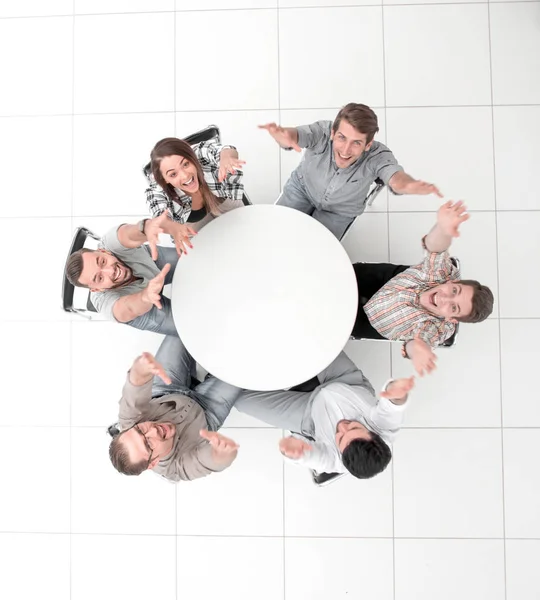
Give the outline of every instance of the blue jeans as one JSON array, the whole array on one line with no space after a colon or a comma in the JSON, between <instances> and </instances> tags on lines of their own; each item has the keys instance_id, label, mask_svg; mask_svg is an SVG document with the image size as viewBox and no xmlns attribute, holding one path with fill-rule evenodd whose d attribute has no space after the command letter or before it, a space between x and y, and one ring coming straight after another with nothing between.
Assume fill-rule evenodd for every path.
<instances>
[{"instance_id":1,"label":"blue jeans","mask_svg":"<svg viewBox=\"0 0 540 600\"><path fill-rule=\"evenodd\" d=\"M126 324L141 330L151 331L162 334L176 336L178 335L173 318L171 300L162 295L161 298L162 310L154 306L148 312L126 323ZM161 270L168 263L172 266L165 279L165 285L171 283L179 257L175 248L157 246L158 252L158 258L155 262L156 266ZM145 245L145 249L150 253L150 247Z\"/></svg>"},{"instance_id":2,"label":"blue jeans","mask_svg":"<svg viewBox=\"0 0 540 600\"><path fill-rule=\"evenodd\" d=\"M313 217L331 231L338 240L341 240L348 228L355 219L326 210L319 207L313 202L308 193L303 182L294 170L284 187L283 192L277 204L298 210Z\"/></svg>"},{"instance_id":3,"label":"blue jeans","mask_svg":"<svg viewBox=\"0 0 540 600\"><path fill-rule=\"evenodd\" d=\"M241 389L226 383L212 376L208 376L204 382L192 387L195 371L195 362L178 337L167 336L163 341L156 355L156 359L163 367L171 379L171 384L167 385L158 377L154 377L152 388L152 398L177 393L191 397L200 405L205 414L209 431L216 431L221 427L240 394Z\"/></svg>"}]
</instances>

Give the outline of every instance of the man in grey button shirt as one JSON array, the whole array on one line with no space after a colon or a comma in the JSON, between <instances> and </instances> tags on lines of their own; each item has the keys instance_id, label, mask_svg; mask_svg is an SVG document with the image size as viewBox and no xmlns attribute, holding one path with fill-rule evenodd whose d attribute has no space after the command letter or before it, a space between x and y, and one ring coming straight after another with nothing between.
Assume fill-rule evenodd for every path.
<instances>
[{"instance_id":1,"label":"man in grey button shirt","mask_svg":"<svg viewBox=\"0 0 540 600\"><path fill-rule=\"evenodd\" d=\"M364 212L366 199L371 184L379 177L395 194L408 194L425 195L433 193L442 197L436 186L415 179L405 173L389 149L384 145L373 139L379 128L376 114L366 105L350 103L341 109L334 121L318 121L310 125L293 128L284 128L272 123L260 127L267 130L283 149L300 151L306 149L301 164L293 171L277 204L294 208L314 217L329 229L339 240L355 218Z\"/></svg>"},{"instance_id":2,"label":"man in grey button shirt","mask_svg":"<svg viewBox=\"0 0 540 600\"><path fill-rule=\"evenodd\" d=\"M192 247L188 237L196 232L187 225L174 222L166 211L154 219L144 219L138 224L124 224L113 228L102 237L98 250L82 249L72 254L66 265L65 275L73 285L90 289L90 299L96 310L110 319L141 329L168 335L178 335L175 327L170 300L161 295L162 287L171 282L179 255L186 251L186 246ZM177 249L157 246L159 233L169 233L173 238Z\"/></svg>"}]
</instances>

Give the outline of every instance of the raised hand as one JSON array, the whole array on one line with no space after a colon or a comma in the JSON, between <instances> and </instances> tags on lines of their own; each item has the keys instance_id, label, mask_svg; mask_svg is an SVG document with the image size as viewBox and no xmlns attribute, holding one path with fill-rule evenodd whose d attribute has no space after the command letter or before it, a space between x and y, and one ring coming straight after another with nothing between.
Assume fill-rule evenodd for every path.
<instances>
[{"instance_id":1,"label":"raised hand","mask_svg":"<svg viewBox=\"0 0 540 600\"><path fill-rule=\"evenodd\" d=\"M196 235L196 231L186 224L175 223L174 222L169 228L169 232L173 239L178 254L180 257L183 253L187 253L187 245L190 249L194 248L189 237Z\"/></svg>"},{"instance_id":2,"label":"raised hand","mask_svg":"<svg viewBox=\"0 0 540 600\"><path fill-rule=\"evenodd\" d=\"M407 395L414 386L414 376L410 376L412 377L398 379L390 383L387 387L386 391L381 392L379 396L386 398L390 400L400 400L406 397Z\"/></svg>"},{"instance_id":3,"label":"raised hand","mask_svg":"<svg viewBox=\"0 0 540 600\"><path fill-rule=\"evenodd\" d=\"M142 293L142 299L146 302L150 302L159 309L162 309L161 300L161 292L163 288L166 276L170 270L171 266L168 262L158 275L149 281L147 286Z\"/></svg>"},{"instance_id":4,"label":"raised hand","mask_svg":"<svg viewBox=\"0 0 540 600\"><path fill-rule=\"evenodd\" d=\"M437 186L433 184L429 183L419 180L414 180L405 184L403 191L405 193L415 195L425 195L434 194L441 198L443 197Z\"/></svg>"},{"instance_id":5,"label":"raised hand","mask_svg":"<svg viewBox=\"0 0 540 600\"><path fill-rule=\"evenodd\" d=\"M164 233L169 221L171 220L166 210L162 214L155 218L146 220L144 227L144 233L150 246L152 258L155 262L158 258L157 246L159 239L159 234Z\"/></svg>"},{"instance_id":6,"label":"raised hand","mask_svg":"<svg viewBox=\"0 0 540 600\"><path fill-rule=\"evenodd\" d=\"M424 370L428 374L432 372L436 367L436 363L437 357L430 346L417 334L412 342L407 345L407 352L411 358L414 368L421 378L424 374Z\"/></svg>"},{"instance_id":7,"label":"raised hand","mask_svg":"<svg viewBox=\"0 0 540 600\"><path fill-rule=\"evenodd\" d=\"M231 439L217 432L211 432L202 428L199 433L201 437L208 441L212 447L214 458L217 462L228 462L237 452L239 445Z\"/></svg>"},{"instance_id":8,"label":"raised hand","mask_svg":"<svg viewBox=\"0 0 540 600\"><path fill-rule=\"evenodd\" d=\"M218 181L223 182L230 172L231 175L237 172L235 171L241 169L245 162L237 157L234 157L229 154L224 154L223 150L220 155L219 169L218 174Z\"/></svg>"},{"instance_id":9,"label":"raised hand","mask_svg":"<svg viewBox=\"0 0 540 600\"><path fill-rule=\"evenodd\" d=\"M282 454L292 459L297 459L303 456L305 452L309 452L312 448L311 445L304 441L300 439L293 437L287 437L280 440L279 444L279 448Z\"/></svg>"},{"instance_id":10,"label":"raised hand","mask_svg":"<svg viewBox=\"0 0 540 600\"><path fill-rule=\"evenodd\" d=\"M452 201L448 201L441 206L438 211L437 220L438 225L445 234L452 237L459 237L459 225L469 219L469 214L467 214L467 208L463 202L463 201L454 202Z\"/></svg>"},{"instance_id":11,"label":"raised hand","mask_svg":"<svg viewBox=\"0 0 540 600\"><path fill-rule=\"evenodd\" d=\"M149 380L150 376L159 376L167 385L171 384L171 380L160 363L155 358L153 355L147 352L143 352L134 362L130 372L130 379L134 385L143 383Z\"/></svg>"},{"instance_id":12,"label":"raised hand","mask_svg":"<svg viewBox=\"0 0 540 600\"><path fill-rule=\"evenodd\" d=\"M288 148L292 147L295 151L300 152L302 150L295 139L293 137L290 131L280 126L275 123L269 123L267 124L258 126L259 128L267 130L274 139L280 146L284 148Z\"/></svg>"}]
</instances>

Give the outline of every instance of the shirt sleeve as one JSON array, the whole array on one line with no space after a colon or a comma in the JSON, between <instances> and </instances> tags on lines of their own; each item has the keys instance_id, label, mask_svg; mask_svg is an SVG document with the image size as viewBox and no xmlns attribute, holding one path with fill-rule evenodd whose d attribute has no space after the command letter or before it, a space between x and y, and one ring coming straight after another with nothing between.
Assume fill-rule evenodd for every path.
<instances>
[{"instance_id":1,"label":"shirt sleeve","mask_svg":"<svg viewBox=\"0 0 540 600\"><path fill-rule=\"evenodd\" d=\"M425 252L424 260L422 262L419 275L426 283L444 283L453 279L459 279L460 275L459 270L452 262L447 250L438 253L429 251L426 246L425 242L426 236L422 237L422 245Z\"/></svg>"},{"instance_id":2,"label":"shirt sleeve","mask_svg":"<svg viewBox=\"0 0 540 600\"><path fill-rule=\"evenodd\" d=\"M448 321L443 321L439 319L434 319L426 318L421 322L407 335L402 338L405 344L417 335L430 346L434 348L440 345L455 332L455 325Z\"/></svg>"},{"instance_id":3,"label":"shirt sleeve","mask_svg":"<svg viewBox=\"0 0 540 600\"><path fill-rule=\"evenodd\" d=\"M146 383L140 386L136 386L130 382L128 371L122 392L122 396L119 402L119 421L124 428L130 426L138 421L142 413L142 409L150 403L152 392L152 378Z\"/></svg>"},{"instance_id":4,"label":"shirt sleeve","mask_svg":"<svg viewBox=\"0 0 540 600\"><path fill-rule=\"evenodd\" d=\"M164 212L169 209L170 201L162 188L152 179L145 191L147 205L152 218L156 218Z\"/></svg>"},{"instance_id":5,"label":"shirt sleeve","mask_svg":"<svg viewBox=\"0 0 540 600\"><path fill-rule=\"evenodd\" d=\"M381 143L377 143L377 147L370 156L368 160L367 166L372 172L376 178L382 179L386 186L388 185L391 178L396 172L403 171L403 168L398 163L391 150Z\"/></svg>"},{"instance_id":6,"label":"shirt sleeve","mask_svg":"<svg viewBox=\"0 0 540 600\"><path fill-rule=\"evenodd\" d=\"M112 320L116 320L113 311L114 303L123 296L113 290L106 290L99 292L91 292L90 299L97 312L103 315L108 319Z\"/></svg>"},{"instance_id":7,"label":"shirt sleeve","mask_svg":"<svg viewBox=\"0 0 540 600\"><path fill-rule=\"evenodd\" d=\"M393 437L397 434L403 423L404 415L408 405L408 399L402 404L395 404L388 399L381 397L376 405L372 408L370 417L373 423L380 429L388 433ZM389 380L384 387L385 390L393 380Z\"/></svg>"},{"instance_id":8,"label":"shirt sleeve","mask_svg":"<svg viewBox=\"0 0 540 600\"><path fill-rule=\"evenodd\" d=\"M212 455L212 447L207 441L202 440L188 452L183 453L176 461L174 467L174 471L167 474L168 478L174 481L189 481L207 476L212 473L222 471L229 467L235 459L236 455L232 455L229 461L224 464L220 462L219 464L215 461Z\"/></svg>"},{"instance_id":9,"label":"shirt sleeve","mask_svg":"<svg viewBox=\"0 0 540 600\"><path fill-rule=\"evenodd\" d=\"M283 455L284 459L288 462L303 466L314 470L318 473L343 472L345 471L341 458L338 454L336 449L331 447L325 443L312 441L299 434L294 433L291 437L300 439L310 444L311 450L304 453L299 459L293 459Z\"/></svg>"},{"instance_id":10,"label":"shirt sleeve","mask_svg":"<svg viewBox=\"0 0 540 600\"><path fill-rule=\"evenodd\" d=\"M315 151L323 151L329 143L332 121L318 121L309 125L299 126L296 128L298 133L298 144L300 147L309 149Z\"/></svg>"},{"instance_id":11,"label":"shirt sleeve","mask_svg":"<svg viewBox=\"0 0 540 600\"><path fill-rule=\"evenodd\" d=\"M215 167L219 166L220 158L220 154L223 149L228 148L237 149L233 146L229 145L222 145L216 142L208 141L210 142L202 142L194 146L193 149L202 166L211 166Z\"/></svg>"},{"instance_id":12,"label":"shirt sleeve","mask_svg":"<svg viewBox=\"0 0 540 600\"><path fill-rule=\"evenodd\" d=\"M107 231L107 232L101 239L99 246L101 248L109 251L113 253L117 252L121 252L130 249L123 246L120 242L118 236L118 230L123 224L114 227Z\"/></svg>"}]
</instances>

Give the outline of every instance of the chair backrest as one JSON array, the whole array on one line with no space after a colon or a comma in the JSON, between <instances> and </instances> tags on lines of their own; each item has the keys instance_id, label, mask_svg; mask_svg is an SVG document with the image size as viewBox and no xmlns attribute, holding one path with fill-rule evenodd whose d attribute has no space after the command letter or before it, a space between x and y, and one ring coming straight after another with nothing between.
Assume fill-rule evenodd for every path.
<instances>
[{"instance_id":1,"label":"chair backrest","mask_svg":"<svg viewBox=\"0 0 540 600\"><path fill-rule=\"evenodd\" d=\"M88 293L88 298L85 309L76 309L73 305L75 288L69 281L66 276L66 268L68 260L73 253L85 247L86 240L89 237L97 241L101 240L98 236L88 229L84 227L79 227L75 232L67 257L64 269L62 289L62 296L63 310L67 312L84 313L86 309L93 312L97 312L89 300L90 293Z\"/></svg>"},{"instance_id":2,"label":"chair backrest","mask_svg":"<svg viewBox=\"0 0 540 600\"><path fill-rule=\"evenodd\" d=\"M200 130L183 138L183 140L192 146L199 143L208 141L215 138L218 143L222 142L221 141L221 136L219 128L217 125L208 125L207 127ZM146 176L149 176L151 172L151 164L149 161L144 168L144 172Z\"/></svg>"}]
</instances>

